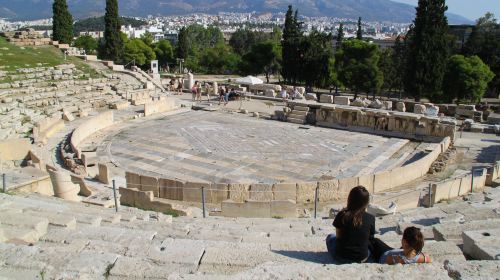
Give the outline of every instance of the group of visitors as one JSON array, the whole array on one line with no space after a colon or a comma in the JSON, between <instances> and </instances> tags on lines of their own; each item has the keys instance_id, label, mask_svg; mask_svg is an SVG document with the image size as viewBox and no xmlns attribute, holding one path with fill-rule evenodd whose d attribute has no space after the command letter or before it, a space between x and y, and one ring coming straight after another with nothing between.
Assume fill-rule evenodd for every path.
<instances>
[{"instance_id":1,"label":"group of visitors","mask_svg":"<svg viewBox=\"0 0 500 280\"><path fill-rule=\"evenodd\" d=\"M401 248L392 248L379 239L374 237L375 231L375 217L366 212L369 203L370 195L364 186L358 186L351 190L348 197L347 206L337 214L332 225L336 228L336 233L328 235L326 242L327 249L330 254L337 262L342 264L353 263L367 263L400 264L431 263L430 257L422 252L424 245L424 239L420 229L413 227L409 227L404 230L403 236L401 242Z\"/></svg>"},{"instance_id":2,"label":"group of visitors","mask_svg":"<svg viewBox=\"0 0 500 280\"><path fill-rule=\"evenodd\" d=\"M283 102L287 102L288 99L291 99L292 101L300 95L300 93L296 87L294 86L293 88L289 87L288 88L284 85L281 86L282 89L280 93L281 99L282 97Z\"/></svg>"},{"instance_id":3,"label":"group of visitors","mask_svg":"<svg viewBox=\"0 0 500 280\"><path fill-rule=\"evenodd\" d=\"M174 79L173 77L170 81L169 86L169 90L175 94L177 95L181 95L183 92L183 88L184 82L182 78Z\"/></svg>"},{"instance_id":4,"label":"group of visitors","mask_svg":"<svg viewBox=\"0 0 500 280\"><path fill-rule=\"evenodd\" d=\"M218 95L219 99L219 105L224 104L225 107L231 98L235 98L238 95L234 89L227 86L219 86L217 90L213 89L211 85L206 82L203 86L200 82L196 82L191 89L192 97L193 102L202 102L202 89L204 89L207 95L207 100L210 104L211 100L210 99L211 92Z\"/></svg>"}]
</instances>

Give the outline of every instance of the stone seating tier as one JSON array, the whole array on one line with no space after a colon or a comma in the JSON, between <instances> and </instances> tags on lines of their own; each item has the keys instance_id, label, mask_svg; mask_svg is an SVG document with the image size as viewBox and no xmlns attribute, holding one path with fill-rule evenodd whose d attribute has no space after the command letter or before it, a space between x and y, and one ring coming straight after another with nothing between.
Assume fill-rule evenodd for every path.
<instances>
[{"instance_id":1,"label":"stone seating tier","mask_svg":"<svg viewBox=\"0 0 500 280\"><path fill-rule=\"evenodd\" d=\"M121 206L117 214L113 210L36 195L14 196L1 194L0 199L0 277L11 279L31 279L43 274L45 278L134 279L248 279L294 279L300 277L339 279L351 278L358 279L361 271L363 276L390 279L420 279L424 278L443 279L485 279L500 274L500 266L497 261L474 260L469 262L454 241L433 241L433 236L427 236L426 245L423 251L431 255L434 264L413 266L391 266L371 264L336 265L326 251L324 242L325 236L333 231L331 219L299 219L197 218L183 217L175 218L155 212L149 212ZM378 218L376 222L378 237L393 246L399 246L401 237L394 229L403 223L418 225L425 233L432 227L475 224L466 228L473 228L477 232L496 232L488 225L500 221L500 215L491 209L495 202L482 200L480 205L459 201L437 205L433 208L404 211L397 215ZM470 244L484 244L482 235L475 237L467 232L468 238L475 238L472 243L463 244L465 249ZM485 192L491 197L498 197L498 190L490 189ZM482 194L474 194L469 201L480 201ZM1 243L15 238L17 242Z\"/></svg>"}]
</instances>

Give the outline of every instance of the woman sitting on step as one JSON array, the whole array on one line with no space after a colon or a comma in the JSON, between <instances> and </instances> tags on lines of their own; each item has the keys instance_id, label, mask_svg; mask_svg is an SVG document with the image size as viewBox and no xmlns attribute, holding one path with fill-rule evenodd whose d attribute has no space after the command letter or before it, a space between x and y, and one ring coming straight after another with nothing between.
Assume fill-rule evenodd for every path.
<instances>
[{"instance_id":1,"label":"woman sitting on step","mask_svg":"<svg viewBox=\"0 0 500 280\"><path fill-rule=\"evenodd\" d=\"M332 225L336 228L336 234L329 234L326 240L327 250L335 260L340 263L364 263L370 260L371 253L369 249L374 238L375 230L375 217L367 213L366 210L369 203L369 193L364 186L357 186L350 191L348 198L347 207L340 211L336 216Z\"/></svg>"},{"instance_id":2,"label":"woman sitting on step","mask_svg":"<svg viewBox=\"0 0 500 280\"><path fill-rule=\"evenodd\" d=\"M431 263L432 261L430 257L422 252L424 245L424 238L419 228L413 227L409 227L404 230L403 237L401 241L402 249L396 249L388 251L382 255L380 259L380 263L385 264L404 264L427 263Z\"/></svg>"}]
</instances>

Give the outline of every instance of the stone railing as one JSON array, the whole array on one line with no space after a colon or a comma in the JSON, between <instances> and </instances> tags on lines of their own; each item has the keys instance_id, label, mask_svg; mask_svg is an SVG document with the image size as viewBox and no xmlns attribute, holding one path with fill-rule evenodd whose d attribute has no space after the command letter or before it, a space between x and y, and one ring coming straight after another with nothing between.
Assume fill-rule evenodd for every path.
<instances>
[{"instance_id":1,"label":"stone railing","mask_svg":"<svg viewBox=\"0 0 500 280\"><path fill-rule=\"evenodd\" d=\"M74 130L71 136L70 144L73 151L77 156L80 160L82 155L81 151L78 146L83 140L98 131L108 127L114 124L114 116L113 111L109 111L102 113L97 116L93 117L86 121Z\"/></svg>"},{"instance_id":2,"label":"stone railing","mask_svg":"<svg viewBox=\"0 0 500 280\"><path fill-rule=\"evenodd\" d=\"M351 131L362 132L386 136L436 142L444 137L448 137L454 141L456 130L456 122L453 120L447 120L436 117L428 117L417 114L364 108L330 104L324 105L310 105L311 110L315 113L315 124L319 126L341 129L347 129Z\"/></svg>"}]
</instances>

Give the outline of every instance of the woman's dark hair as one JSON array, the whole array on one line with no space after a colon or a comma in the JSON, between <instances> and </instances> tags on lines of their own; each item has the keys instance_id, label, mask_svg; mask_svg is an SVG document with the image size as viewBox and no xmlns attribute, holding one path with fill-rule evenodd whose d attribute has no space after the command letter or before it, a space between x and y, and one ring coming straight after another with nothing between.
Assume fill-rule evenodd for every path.
<instances>
[{"instance_id":1,"label":"woman's dark hair","mask_svg":"<svg viewBox=\"0 0 500 280\"><path fill-rule=\"evenodd\" d=\"M424 240L423 235L420 230L419 228L413 227L408 227L404 230L403 237L403 238L410 247L414 249L417 253L421 252L424 246Z\"/></svg>"},{"instance_id":2,"label":"woman's dark hair","mask_svg":"<svg viewBox=\"0 0 500 280\"><path fill-rule=\"evenodd\" d=\"M352 224L353 222L354 227L358 227L362 225L362 218L364 214L369 203L369 199L370 195L368 191L365 187L361 186L357 186L350 191L348 198L347 207L344 209L345 211L343 218L344 224L352 219Z\"/></svg>"}]
</instances>

